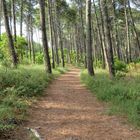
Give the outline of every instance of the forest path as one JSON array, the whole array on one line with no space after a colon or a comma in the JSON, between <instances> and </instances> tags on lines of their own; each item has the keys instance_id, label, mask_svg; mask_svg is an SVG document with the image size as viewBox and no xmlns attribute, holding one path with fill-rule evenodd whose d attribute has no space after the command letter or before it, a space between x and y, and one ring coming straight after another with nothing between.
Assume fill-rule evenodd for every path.
<instances>
[{"instance_id":1,"label":"forest path","mask_svg":"<svg viewBox=\"0 0 140 140\"><path fill-rule=\"evenodd\" d=\"M47 89L45 96L40 99L37 104L30 109L30 116L28 121L27 126L31 128L35 128L39 133L42 136L43 140L140 140L140 131L133 129L125 123L119 118L115 116L109 116L105 114L106 108L91 94L89 90L87 90L85 86L80 83L80 70L76 68L72 68L69 72L61 76L52 82Z\"/></svg>"}]
</instances>

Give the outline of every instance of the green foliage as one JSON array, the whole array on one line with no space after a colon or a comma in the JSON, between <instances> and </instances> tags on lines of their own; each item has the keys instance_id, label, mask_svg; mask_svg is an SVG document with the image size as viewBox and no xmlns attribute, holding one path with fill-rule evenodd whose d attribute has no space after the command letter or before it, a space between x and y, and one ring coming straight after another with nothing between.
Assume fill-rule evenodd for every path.
<instances>
[{"instance_id":1,"label":"green foliage","mask_svg":"<svg viewBox=\"0 0 140 140\"><path fill-rule=\"evenodd\" d=\"M20 64L25 65L30 65L31 63L29 59L25 57L20 63Z\"/></svg>"},{"instance_id":2,"label":"green foliage","mask_svg":"<svg viewBox=\"0 0 140 140\"><path fill-rule=\"evenodd\" d=\"M44 56L43 53L37 53L36 56L36 63L39 64L43 64L44 60Z\"/></svg>"},{"instance_id":3,"label":"green foliage","mask_svg":"<svg viewBox=\"0 0 140 140\"><path fill-rule=\"evenodd\" d=\"M10 68L12 63L11 62L9 59L4 58L1 62L1 65L5 67L6 68Z\"/></svg>"},{"instance_id":4,"label":"green foliage","mask_svg":"<svg viewBox=\"0 0 140 140\"><path fill-rule=\"evenodd\" d=\"M8 40L6 33L3 33L1 37L0 46L0 60L5 67L5 60L7 63L11 63L11 58L9 53ZM27 42L25 38L23 37L21 37L17 36L17 40L15 44L16 51L18 56L18 59L21 60L20 58L22 58L25 54L25 53L27 46Z\"/></svg>"},{"instance_id":5,"label":"green foliage","mask_svg":"<svg viewBox=\"0 0 140 140\"><path fill-rule=\"evenodd\" d=\"M24 55L27 48L27 42L25 38L23 37L17 36L17 40L15 44L16 50L19 60L21 60Z\"/></svg>"},{"instance_id":6,"label":"green foliage","mask_svg":"<svg viewBox=\"0 0 140 140\"><path fill-rule=\"evenodd\" d=\"M43 94L43 90L47 87L49 82L55 77L59 75L61 73L63 73L67 70L63 68L58 68L54 70L53 71L53 75L46 74L42 65L36 65L32 66L28 65L29 66L19 66L19 68L17 69L7 69L7 71L5 71L5 68L1 67L0 68L0 131L2 131L9 128L14 128L12 127L20 122L20 120L23 120L25 116L27 108L30 104L30 99L34 99L34 98L39 96Z\"/></svg>"},{"instance_id":7,"label":"green foliage","mask_svg":"<svg viewBox=\"0 0 140 140\"><path fill-rule=\"evenodd\" d=\"M1 35L0 47L0 51L1 59L0 60L3 60L5 58L9 58L9 54L8 45L8 39L6 34L5 33Z\"/></svg>"},{"instance_id":8,"label":"green foliage","mask_svg":"<svg viewBox=\"0 0 140 140\"><path fill-rule=\"evenodd\" d=\"M70 55L71 58L71 62L73 65L76 61L76 53L73 49Z\"/></svg>"},{"instance_id":9,"label":"green foliage","mask_svg":"<svg viewBox=\"0 0 140 140\"><path fill-rule=\"evenodd\" d=\"M94 67L97 68L102 68L102 61L98 60L97 59L94 63Z\"/></svg>"},{"instance_id":10,"label":"green foliage","mask_svg":"<svg viewBox=\"0 0 140 140\"><path fill-rule=\"evenodd\" d=\"M134 76L130 78L129 76L124 77L126 78L120 79L116 79L110 80L106 71L100 70L99 69L96 73L96 75L94 78L89 76L88 75L86 71L82 72L81 77L81 79L94 94L96 94L97 98L100 100L111 103L111 107L109 111L110 114L114 114L115 113L125 115L127 116L129 121L134 124L138 126L140 126L140 92L139 94L140 88L139 84L140 82L140 75Z\"/></svg>"},{"instance_id":11,"label":"green foliage","mask_svg":"<svg viewBox=\"0 0 140 140\"><path fill-rule=\"evenodd\" d=\"M115 59L114 67L117 72L119 71L123 72L127 72L128 71L127 68L127 64L124 62L117 59Z\"/></svg>"}]
</instances>

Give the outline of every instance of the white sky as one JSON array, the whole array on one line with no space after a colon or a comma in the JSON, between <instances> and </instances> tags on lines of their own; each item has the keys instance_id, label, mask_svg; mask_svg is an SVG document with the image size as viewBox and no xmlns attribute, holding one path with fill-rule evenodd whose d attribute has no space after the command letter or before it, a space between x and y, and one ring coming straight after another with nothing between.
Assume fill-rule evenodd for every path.
<instances>
[{"instance_id":1,"label":"white sky","mask_svg":"<svg viewBox=\"0 0 140 140\"><path fill-rule=\"evenodd\" d=\"M35 29L34 30L33 38L35 42L41 43L41 32L39 30ZM26 28L24 23L23 26L23 36L26 37ZM20 28L18 24L17 26L17 35L21 34L20 33L20 29L19 31ZM5 27L3 25L2 27L2 33L6 32L5 31ZM71 0L65 0L69 3L70 3ZM131 4L132 8L133 7L135 6Z\"/></svg>"},{"instance_id":2,"label":"white sky","mask_svg":"<svg viewBox=\"0 0 140 140\"><path fill-rule=\"evenodd\" d=\"M34 28L33 34L33 38L35 42L41 43L41 32L39 30L35 29ZM24 23L23 26L23 35L24 37L28 36L26 35L27 33L26 32L26 28ZM17 25L17 35L20 35L20 27L17 23L16 27ZM2 27L2 33L6 32L5 31L5 27L3 25Z\"/></svg>"}]
</instances>

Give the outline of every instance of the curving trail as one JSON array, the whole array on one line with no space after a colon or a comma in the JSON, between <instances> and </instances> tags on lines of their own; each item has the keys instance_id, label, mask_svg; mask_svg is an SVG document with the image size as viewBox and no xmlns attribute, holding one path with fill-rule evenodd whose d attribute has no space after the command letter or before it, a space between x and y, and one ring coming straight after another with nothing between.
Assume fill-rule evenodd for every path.
<instances>
[{"instance_id":1,"label":"curving trail","mask_svg":"<svg viewBox=\"0 0 140 140\"><path fill-rule=\"evenodd\" d=\"M109 116L104 113L106 109L103 104L96 100L96 98L80 83L80 79L79 75L81 70L74 68L73 69L60 77L53 81L51 85L47 88L45 96L40 99L37 104L30 109L30 116L28 121L26 125L29 127L34 128L38 131L44 140L140 140L140 131L133 129L124 122L124 120L119 118L115 116Z\"/></svg>"}]
</instances>

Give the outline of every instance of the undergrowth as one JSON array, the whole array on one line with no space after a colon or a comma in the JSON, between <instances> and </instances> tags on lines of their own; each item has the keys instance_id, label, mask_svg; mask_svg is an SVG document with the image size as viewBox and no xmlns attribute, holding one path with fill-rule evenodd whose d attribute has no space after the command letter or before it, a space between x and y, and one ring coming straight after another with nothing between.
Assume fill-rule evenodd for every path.
<instances>
[{"instance_id":1,"label":"undergrowth","mask_svg":"<svg viewBox=\"0 0 140 140\"><path fill-rule=\"evenodd\" d=\"M19 124L25 119L26 113L28 107L35 98L42 95L44 90L48 85L51 80L60 74L65 72L68 69L66 69L59 67L54 70L52 75L46 74L43 66L41 65L35 65L33 66L21 66L20 65L18 69L7 69L3 67L0 67L0 132L10 129L12 129Z\"/></svg>"},{"instance_id":2,"label":"undergrowth","mask_svg":"<svg viewBox=\"0 0 140 140\"><path fill-rule=\"evenodd\" d=\"M87 71L82 71L81 75L81 79L84 84L96 95L98 99L109 103L110 104L110 109L108 113L111 114L117 114L122 115L127 117L129 122L133 123L136 126L140 126L140 73L137 69L137 71L131 70L131 71L127 73L125 77L117 78L119 77L114 78L113 80L109 79L109 76L105 70L102 70L98 69L97 71L96 69L96 73L95 77L90 77L87 73Z\"/></svg>"}]
</instances>

